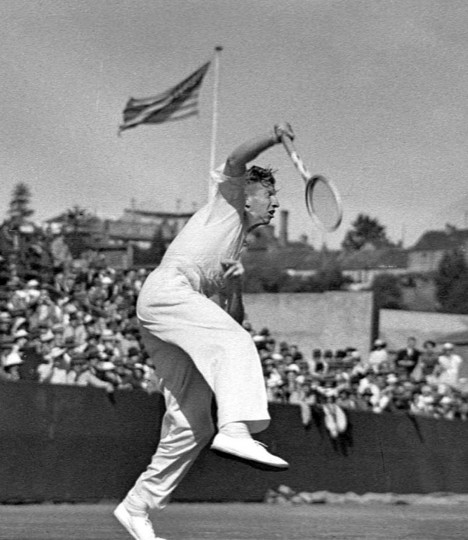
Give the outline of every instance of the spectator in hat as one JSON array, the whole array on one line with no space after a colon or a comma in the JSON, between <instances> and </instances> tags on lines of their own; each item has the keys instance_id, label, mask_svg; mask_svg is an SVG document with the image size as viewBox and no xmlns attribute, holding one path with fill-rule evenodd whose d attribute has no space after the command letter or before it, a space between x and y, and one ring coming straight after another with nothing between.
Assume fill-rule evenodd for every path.
<instances>
[{"instance_id":1,"label":"spectator in hat","mask_svg":"<svg viewBox=\"0 0 468 540\"><path fill-rule=\"evenodd\" d=\"M263 371L267 393L267 397L268 401L276 401L279 393L279 389L283 386L284 382L282 377L275 363L275 359L271 358L263 360ZM282 361L283 356L279 355Z\"/></svg>"},{"instance_id":2,"label":"spectator in hat","mask_svg":"<svg viewBox=\"0 0 468 540\"><path fill-rule=\"evenodd\" d=\"M60 315L60 311L58 306L51 300L49 293L46 289L42 289L39 296L37 300L36 313L37 319L39 324L44 323L48 326L58 321Z\"/></svg>"},{"instance_id":3,"label":"spectator in hat","mask_svg":"<svg viewBox=\"0 0 468 540\"><path fill-rule=\"evenodd\" d=\"M119 348L117 344L118 339L115 333L111 329L107 328L102 331L102 333L100 337L100 341L102 345L102 352L111 360L121 357L121 353Z\"/></svg>"},{"instance_id":4,"label":"spectator in hat","mask_svg":"<svg viewBox=\"0 0 468 540\"><path fill-rule=\"evenodd\" d=\"M135 363L132 367L131 371L132 375L130 383L132 387L132 389L137 390L145 390L146 388L145 372L143 364L139 363Z\"/></svg>"},{"instance_id":5,"label":"spectator in hat","mask_svg":"<svg viewBox=\"0 0 468 540\"><path fill-rule=\"evenodd\" d=\"M65 348L69 356L74 352L80 349L80 347L77 342L76 342L74 337L68 336L64 341L63 348Z\"/></svg>"},{"instance_id":6,"label":"spectator in hat","mask_svg":"<svg viewBox=\"0 0 468 540\"><path fill-rule=\"evenodd\" d=\"M126 365L132 368L135 364L140 363L141 357L141 352L139 348L137 347L131 347L128 351L125 361Z\"/></svg>"},{"instance_id":7,"label":"spectator in hat","mask_svg":"<svg viewBox=\"0 0 468 540\"><path fill-rule=\"evenodd\" d=\"M395 361L395 367L398 372L408 376L412 373L416 366L419 359L421 353L417 347L417 342L416 338L412 337L408 337L407 342L406 348L400 349L397 353Z\"/></svg>"},{"instance_id":8,"label":"spectator in hat","mask_svg":"<svg viewBox=\"0 0 468 540\"><path fill-rule=\"evenodd\" d=\"M51 329L47 328L44 332L39 332L39 338L40 342L42 345L42 350L45 354L46 353L50 352L51 348L54 346L55 336Z\"/></svg>"},{"instance_id":9,"label":"spectator in hat","mask_svg":"<svg viewBox=\"0 0 468 540\"><path fill-rule=\"evenodd\" d=\"M78 347L80 345L86 343L87 337L87 332L78 312L72 311L74 312L69 313L69 324L65 327L64 332L64 339L73 338Z\"/></svg>"},{"instance_id":10,"label":"spectator in hat","mask_svg":"<svg viewBox=\"0 0 468 540\"><path fill-rule=\"evenodd\" d=\"M322 350L317 348L312 351L312 358L309 362L309 372L313 374L324 376L327 374L330 366L330 361L329 363L330 358L325 358L324 354Z\"/></svg>"},{"instance_id":11,"label":"spectator in hat","mask_svg":"<svg viewBox=\"0 0 468 540\"><path fill-rule=\"evenodd\" d=\"M10 353L3 360L3 369L7 376L8 380L15 381L21 380L20 379L19 366L24 362L19 356L15 356Z\"/></svg>"},{"instance_id":12,"label":"spectator in hat","mask_svg":"<svg viewBox=\"0 0 468 540\"><path fill-rule=\"evenodd\" d=\"M293 358L293 361L296 362L299 360L301 360L303 357L302 353L299 350L299 349L298 345L294 344L292 344L289 349L289 351Z\"/></svg>"},{"instance_id":13,"label":"spectator in hat","mask_svg":"<svg viewBox=\"0 0 468 540\"><path fill-rule=\"evenodd\" d=\"M123 360L120 358L115 360L114 364L116 373L119 378L118 386L116 388L120 390L133 390L133 372L130 366L126 365Z\"/></svg>"},{"instance_id":14,"label":"spectator in hat","mask_svg":"<svg viewBox=\"0 0 468 540\"><path fill-rule=\"evenodd\" d=\"M79 386L89 386L106 390L106 392L110 393L114 391L114 386L111 382L105 381L96 376L91 369L88 363L88 355L82 352L74 352L71 358L71 368L67 376L67 384Z\"/></svg>"},{"instance_id":15,"label":"spectator in hat","mask_svg":"<svg viewBox=\"0 0 468 540\"><path fill-rule=\"evenodd\" d=\"M12 322L12 318L10 313L7 311L4 311L0 312L0 335L6 335L10 333L11 326Z\"/></svg>"},{"instance_id":16,"label":"spectator in hat","mask_svg":"<svg viewBox=\"0 0 468 540\"><path fill-rule=\"evenodd\" d=\"M65 345L64 328L65 330L63 323L56 323L52 325L51 330L54 335L54 345L60 347L64 347Z\"/></svg>"},{"instance_id":17,"label":"spectator in hat","mask_svg":"<svg viewBox=\"0 0 468 540\"><path fill-rule=\"evenodd\" d=\"M23 350L28 341L28 332L22 328L13 335L13 343L11 348L9 352L4 361L4 367L6 371L11 374L11 380L18 380L20 377L19 371L19 367L23 362ZM8 366L8 370L6 369Z\"/></svg>"},{"instance_id":18,"label":"spectator in hat","mask_svg":"<svg viewBox=\"0 0 468 540\"><path fill-rule=\"evenodd\" d=\"M18 367L21 380L38 381L38 375L37 371L38 367L43 361L44 354L42 348L42 344L40 338L40 333L39 329L34 329L29 332L27 344L26 342L22 349L21 356L23 363Z\"/></svg>"},{"instance_id":19,"label":"spectator in hat","mask_svg":"<svg viewBox=\"0 0 468 540\"><path fill-rule=\"evenodd\" d=\"M442 350L442 355L439 356L437 365L434 371L438 384L445 384L451 387L458 387L459 379L460 370L463 362L462 357L455 353L453 343L444 343Z\"/></svg>"},{"instance_id":20,"label":"spectator in hat","mask_svg":"<svg viewBox=\"0 0 468 540\"><path fill-rule=\"evenodd\" d=\"M40 286L39 281L35 279L31 279L26 283L25 292L27 297L27 301L28 305L32 305L36 303L41 295L39 287Z\"/></svg>"},{"instance_id":21,"label":"spectator in hat","mask_svg":"<svg viewBox=\"0 0 468 540\"><path fill-rule=\"evenodd\" d=\"M19 283L18 283L10 297L9 304L9 309L18 312L24 313L28 307L28 295L26 291L22 289Z\"/></svg>"},{"instance_id":22,"label":"spectator in hat","mask_svg":"<svg viewBox=\"0 0 468 540\"><path fill-rule=\"evenodd\" d=\"M369 368L375 373L377 373L387 367L389 361L389 357L388 352L386 348L386 343L380 339L376 339L374 342L374 346L369 355L367 363Z\"/></svg>"},{"instance_id":23,"label":"spectator in hat","mask_svg":"<svg viewBox=\"0 0 468 540\"><path fill-rule=\"evenodd\" d=\"M412 373L411 374L411 378L416 381L422 381L432 376L435 368L438 363L438 355L436 351L436 343L431 340L426 340L423 344L423 350L420 355L417 363Z\"/></svg>"},{"instance_id":24,"label":"spectator in hat","mask_svg":"<svg viewBox=\"0 0 468 540\"><path fill-rule=\"evenodd\" d=\"M285 371L286 377L286 384L284 390L287 403L291 398L297 392L298 388L298 382L297 380L300 374L300 367L296 364L292 363L287 366Z\"/></svg>"},{"instance_id":25,"label":"spectator in hat","mask_svg":"<svg viewBox=\"0 0 468 540\"><path fill-rule=\"evenodd\" d=\"M139 344L134 332L131 328L127 327L122 331L122 337L119 341L118 345L120 352L121 356L124 357L128 356L129 349L140 349Z\"/></svg>"},{"instance_id":26,"label":"spectator in hat","mask_svg":"<svg viewBox=\"0 0 468 540\"><path fill-rule=\"evenodd\" d=\"M420 392L415 394L413 398L413 402L411 406L411 411L415 414L426 416L434 416L434 411L436 399L436 391L429 384L425 384L420 388Z\"/></svg>"},{"instance_id":27,"label":"spectator in hat","mask_svg":"<svg viewBox=\"0 0 468 540\"><path fill-rule=\"evenodd\" d=\"M113 389L118 388L122 381L116 371L115 365L109 358L105 353L101 353L99 361L95 363L95 375L102 381L112 384Z\"/></svg>"},{"instance_id":28,"label":"spectator in hat","mask_svg":"<svg viewBox=\"0 0 468 540\"><path fill-rule=\"evenodd\" d=\"M351 389L347 388L341 388L338 393L336 400L337 405L344 409L352 409L350 410L356 409L356 404L355 400L352 395Z\"/></svg>"},{"instance_id":29,"label":"spectator in hat","mask_svg":"<svg viewBox=\"0 0 468 540\"><path fill-rule=\"evenodd\" d=\"M12 338L5 335L0 335L0 380L7 381L18 380L15 377L15 373L11 374L11 370L8 369L8 361L7 359L14 346L14 341Z\"/></svg>"},{"instance_id":30,"label":"spectator in hat","mask_svg":"<svg viewBox=\"0 0 468 540\"><path fill-rule=\"evenodd\" d=\"M373 394L371 388L367 388L356 395L355 400L356 410L361 411L367 411L372 410L373 406L372 401Z\"/></svg>"},{"instance_id":31,"label":"spectator in hat","mask_svg":"<svg viewBox=\"0 0 468 540\"><path fill-rule=\"evenodd\" d=\"M56 384L68 384L67 380L69 368L70 366L68 358L65 357L67 349L55 347L45 357L46 363L41 364L38 368L39 381L43 383Z\"/></svg>"}]
</instances>

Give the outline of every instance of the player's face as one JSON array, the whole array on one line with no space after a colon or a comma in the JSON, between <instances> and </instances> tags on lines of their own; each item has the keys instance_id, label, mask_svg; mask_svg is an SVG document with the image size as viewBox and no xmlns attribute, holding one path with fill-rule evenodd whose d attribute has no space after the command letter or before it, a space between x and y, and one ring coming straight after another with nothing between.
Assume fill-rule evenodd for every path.
<instances>
[{"instance_id":1,"label":"player's face","mask_svg":"<svg viewBox=\"0 0 468 540\"><path fill-rule=\"evenodd\" d=\"M280 206L277 198L277 192L273 185L263 185L260 183L253 183L246 186L246 204L245 208L250 220L252 224L256 224L260 225L269 223L273 219L276 209Z\"/></svg>"}]
</instances>

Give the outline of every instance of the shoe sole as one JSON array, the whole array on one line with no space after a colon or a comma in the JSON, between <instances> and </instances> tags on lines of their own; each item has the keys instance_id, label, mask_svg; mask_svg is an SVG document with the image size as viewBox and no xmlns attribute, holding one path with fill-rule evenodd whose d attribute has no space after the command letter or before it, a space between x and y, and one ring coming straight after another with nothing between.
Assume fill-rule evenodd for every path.
<instances>
[{"instance_id":1,"label":"shoe sole","mask_svg":"<svg viewBox=\"0 0 468 540\"><path fill-rule=\"evenodd\" d=\"M213 452L221 457L233 460L250 466L254 468L262 470L269 471L279 472L287 470L289 468L289 464L283 465L276 465L270 464L250 458L247 458L235 453L227 451L223 449L212 446L211 449Z\"/></svg>"}]
</instances>

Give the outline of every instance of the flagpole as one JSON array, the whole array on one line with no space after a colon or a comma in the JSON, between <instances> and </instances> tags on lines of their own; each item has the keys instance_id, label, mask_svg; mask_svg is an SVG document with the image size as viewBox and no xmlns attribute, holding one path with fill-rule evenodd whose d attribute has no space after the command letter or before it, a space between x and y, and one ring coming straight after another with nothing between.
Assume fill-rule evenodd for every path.
<instances>
[{"instance_id":1,"label":"flagpole","mask_svg":"<svg viewBox=\"0 0 468 540\"><path fill-rule=\"evenodd\" d=\"M221 46L215 46L214 67L214 75L213 98L213 105L212 128L211 140L210 163L210 172L215 168L215 162L216 144L217 134L218 112L218 98L219 76L219 60L221 52L224 48Z\"/></svg>"}]
</instances>

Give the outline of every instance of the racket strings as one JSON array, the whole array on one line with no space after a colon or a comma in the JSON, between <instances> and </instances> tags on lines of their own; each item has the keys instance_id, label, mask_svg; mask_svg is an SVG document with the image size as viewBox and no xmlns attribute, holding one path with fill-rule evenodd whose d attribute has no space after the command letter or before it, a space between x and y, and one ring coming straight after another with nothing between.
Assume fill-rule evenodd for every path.
<instances>
[{"instance_id":1,"label":"racket strings","mask_svg":"<svg viewBox=\"0 0 468 540\"><path fill-rule=\"evenodd\" d=\"M321 176L314 176L307 185L306 190L306 204L309 213L320 227L328 231L332 231L336 230L341 222L342 216L342 210L340 197L329 181Z\"/></svg>"}]
</instances>

